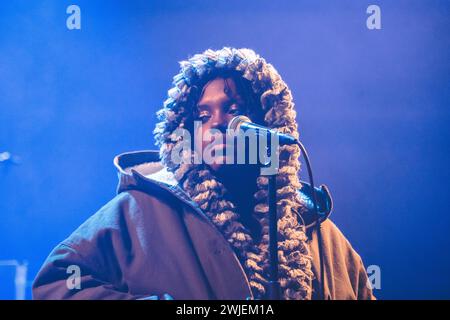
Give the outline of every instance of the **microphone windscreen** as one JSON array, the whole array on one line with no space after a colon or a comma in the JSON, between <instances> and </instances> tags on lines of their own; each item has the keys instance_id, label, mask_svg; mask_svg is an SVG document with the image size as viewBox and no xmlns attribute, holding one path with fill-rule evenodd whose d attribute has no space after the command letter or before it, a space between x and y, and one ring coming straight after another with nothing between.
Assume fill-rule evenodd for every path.
<instances>
[{"instance_id":1,"label":"microphone windscreen","mask_svg":"<svg viewBox=\"0 0 450 320\"><path fill-rule=\"evenodd\" d=\"M228 130L236 131L239 130L240 125L245 122L251 122L250 118L249 118L246 116L240 115L235 117L229 122L228 126Z\"/></svg>"}]
</instances>

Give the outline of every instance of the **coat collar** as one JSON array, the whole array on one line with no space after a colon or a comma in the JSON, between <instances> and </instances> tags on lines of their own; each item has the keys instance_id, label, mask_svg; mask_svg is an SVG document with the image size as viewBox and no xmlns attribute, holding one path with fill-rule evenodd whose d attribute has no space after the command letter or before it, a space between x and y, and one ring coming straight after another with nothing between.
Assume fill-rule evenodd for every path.
<instances>
[{"instance_id":1,"label":"coat collar","mask_svg":"<svg viewBox=\"0 0 450 320\"><path fill-rule=\"evenodd\" d=\"M171 172L161 164L158 151L150 150L138 151L123 153L114 158L114 164L118 171L119 182L117 188L117 193L127 190L131 188L146 189L150 187L153 189L160 189L171 194L192 208L202 216L207 217L199 207L179 185ZM323 221L327 219L332 212L333 202L328 188L325 184L314 188L315 190L318 202L319 216L315 215L312 198L312 188L308 183L301 181L302 186L299 191L299 195L307 210L301 214L307 228L314 226L318 220Z\"/></svg>"}]
</instances>

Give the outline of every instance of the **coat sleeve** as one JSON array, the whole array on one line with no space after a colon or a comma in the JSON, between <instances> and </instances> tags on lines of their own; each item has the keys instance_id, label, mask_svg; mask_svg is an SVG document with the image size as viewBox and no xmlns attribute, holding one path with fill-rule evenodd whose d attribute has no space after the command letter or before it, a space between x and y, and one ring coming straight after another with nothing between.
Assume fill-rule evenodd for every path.
<instances>
[{"instance_id":1,"label":"coat sleeve","mask_svg":"<svg viewBox=\"0 0 450 320\"><path fill-rule=\"evenodd\" d=\"M89 260L81 256L76 250L65 244L59 244L51 253L38 274L33 284L33 299L49 299L53 300L66 299L111 299L115 300L144 298L144 296L136 296L128 293L120 288L115 287L112 283L108 283L107 279L97 274L97 271L89 264Z\"/></svg>"},{"instance_id":2,"label":"coat sleeve","mask_svg":"<svg viewBox=\"0 0 450 320\"><path fill-rule=\"evenodd\" d=\"M54 300L65 299L110 299L114 300L131 299L158 299L154 292L139 292L139 294L130 293L126 279L127 267L132 256L133 248L133 239L139 239L137 232L150 229L152 224L143 222L140 205L133 196L128 193L124 193L119 195L107 204L85 222L71 235L54 249L47 258L37 275L32 286L33 299L50 299Z\"/></svg>"},{"instance_id":3,"label":"coat sleeve","mask_svg":"<svg viewBox=\"0 0 450 320\"><path fill-rule=\"evenodd\" d=\"M363 263L361 259L358 254L359 262L357 275L358 279L357 298L359 300L376 300L376 298L374 295L368 280L368 277Z\"/></svg>"}]
</instances>

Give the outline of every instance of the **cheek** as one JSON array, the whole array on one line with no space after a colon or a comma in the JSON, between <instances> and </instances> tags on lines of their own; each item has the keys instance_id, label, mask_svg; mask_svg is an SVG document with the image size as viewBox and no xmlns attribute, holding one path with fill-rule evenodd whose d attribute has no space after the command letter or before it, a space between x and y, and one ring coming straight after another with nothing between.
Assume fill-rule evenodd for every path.
<instances>
[{"instance_id":1,"label":"cheek","mask_svg":"<svg viewBox=\"0 0 450 320\"><path fill-rule=\"evenodd\" d=\"M211 128L207 125L203 124L200 130L200 128L195 132L194 133L194 141L196 149L196 151L201 151L200 148L201 147L203 151L205 149L209 142L210 141L206 141L207 139L206 132Z\"/></svg>"},{"instance_id":2,"label":"cheek","mask_svg":"<svg viewBox=\"0 0 450 320\"><path fill-rule=\"evenodd\" d=\"M229 123L236 115L228 114L226 117L227 127ZM245 115L243 112L242 114ZM240 114L242 113L238 113Z\"/></svg>"}]
</instances>

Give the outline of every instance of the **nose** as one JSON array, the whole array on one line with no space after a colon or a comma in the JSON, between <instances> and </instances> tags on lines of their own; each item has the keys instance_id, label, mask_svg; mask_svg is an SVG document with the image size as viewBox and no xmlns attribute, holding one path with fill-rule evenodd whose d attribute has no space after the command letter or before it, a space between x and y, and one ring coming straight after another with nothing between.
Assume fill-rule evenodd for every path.
<instances>
[{"instance_id":1,"label":"nose","mask_svg":"<svg viewBox=\"0 0 450 320\"><path fill-rule=\"evenodd\" d=\"M228 124L231 119L228 115L222 112L218 112L214 118L213 122L211 126L211 127L220 131L223 133L226 133L226 130L228 126Z\"/></svg>"}]
</instances>

